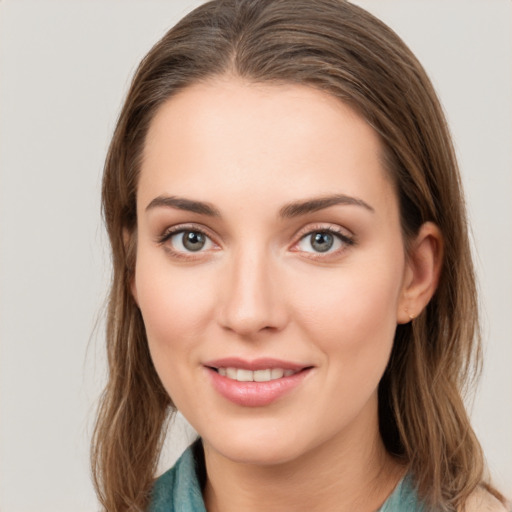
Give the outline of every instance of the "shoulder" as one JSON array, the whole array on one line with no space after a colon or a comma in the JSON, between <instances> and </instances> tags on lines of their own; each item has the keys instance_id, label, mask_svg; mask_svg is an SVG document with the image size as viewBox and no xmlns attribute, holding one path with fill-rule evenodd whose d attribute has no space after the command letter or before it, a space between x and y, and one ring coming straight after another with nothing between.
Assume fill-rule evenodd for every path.
<instances>
[{"instance_id":1,"label":"shoulder","mask_svg":"<svg viewBox=\"0 0 512 512\"><path fill-rule=\"evenodd\" d=\"M501 501L483 487L479 486L469 497L466 503L465 512L510 512L510 509L505 506Z\"/></svg>"}]
</instances>

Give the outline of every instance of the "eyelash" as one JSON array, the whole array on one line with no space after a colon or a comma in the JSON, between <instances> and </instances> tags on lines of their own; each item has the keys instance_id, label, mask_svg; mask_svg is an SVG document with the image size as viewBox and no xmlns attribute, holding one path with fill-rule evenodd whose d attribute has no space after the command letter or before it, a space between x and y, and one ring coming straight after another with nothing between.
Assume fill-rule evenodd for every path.
<instances>
[{"instance_id":1,"label":"eyelash","mask_svg":"<svg viewBox=\"0 0 512 512\"><path fill-rule=\"evenodd\" d=\"M347 234L345 230L341 230L338 226L332 225L327 226L324 224L309 226L297 234L298 240L293 245L293 247L297 247L299 243L307 237L319 233L333 235L343 246L335 251L322 253L323 252L307 252L307 258L324 261L332 257L338 256L349 248L356 245L357 241L355 236ZM294 252L299 252L299 250L295 250Z\"/></svg>"},{"instance_id":2,"label":"eyelash","mask_svg":"<svg viewBox=\"0 0 512 512\"><path fill-rule=\"evenodd\" d=\"M196 225L178 225L167 229L156 240L158 244L164 246L165 250L169 252L173 257L184 260L194 260L200 258L203 251L198 251L197 255L193 252L183 252L176 250L170 245L164 245L175 235L187 232L199 233L211 241L214 245L218 245L213 241L213 237L204 229Z\"/></svg>"},{"instance_id":3,"label":"eyelash","mask_svg":"<svg viewBox=\"0 0 512 512\"><path fill-rule=\"evenodd\" d=\"M350 236L338 228L332 225L327 227L324 223L323 225L309 226L303 230L298 232L296 236L299 239L294 243L291 250L294 252L308 252L307 258L318 260L326 260L327 258L335 256L352 246L356 245L356 240L354 236ZM197 255L193 252L183 252L176 250L169 245L165 245L173 236L181 233L190 232L199 233L207 238L213 244L218 246L211 235L204 229L196 225L178 225L167 229L156 239L158 244L164 246L167 251L174 257L184 260L194 260L202 257L203 251L198 251ZM332 252L314 252L294 250L293 247L297 247L299 243L307 237L318 233L334 235L337 240L341 242L342 247Z\"/></svg>"}]
</instances>

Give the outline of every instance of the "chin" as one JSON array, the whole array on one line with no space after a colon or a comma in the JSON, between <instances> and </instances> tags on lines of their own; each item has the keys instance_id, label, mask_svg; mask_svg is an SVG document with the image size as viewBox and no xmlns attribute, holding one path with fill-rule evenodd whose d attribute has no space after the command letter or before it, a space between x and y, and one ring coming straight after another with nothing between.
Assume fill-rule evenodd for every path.
<instances>
[{"instance_id":1,"label":"chin","mask_svg":"<svg viewBox=\"0 0 512 512\"><path fill-rule=\"evenodd\" d=\"M293 460L299 457L301 452L296 447L277 445L273 443L251 443L250 441L245 443L231 442L221 446L212 446L219 454L235 463L260 466L271 466L284 464Z\"/></svg>"},{"instance_id":2,"label":"chin","mask_svg":"<svg viewBox=\"0 0 512 512\"><path fill-rule=\"evenodd\" d=\"M222 456L236 463L256 465L277 465L284 464L299 458L313 448L306 439L302 439L296 435L299 429L281 429L275 426L253 426L249 428L228 429L202 437L206 449L212 449Z\"/></svg>"}]
</instances>

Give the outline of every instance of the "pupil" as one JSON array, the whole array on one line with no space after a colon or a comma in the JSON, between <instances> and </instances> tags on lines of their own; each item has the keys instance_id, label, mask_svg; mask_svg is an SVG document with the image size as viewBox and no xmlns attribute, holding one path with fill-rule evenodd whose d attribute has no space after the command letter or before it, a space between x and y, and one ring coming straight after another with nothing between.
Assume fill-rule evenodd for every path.
<instances>
[{"instance_id":1,"label":"pupil","mask_svg":"<svg viewBox=\"0 0 512 512\"><path fill-rule=\"evenodd\" d=\"M314 249L318 252L325 252L329 250L333 244L333 238L332 234L319 232L313 235L311 244Z\"/></svg>"},{"instance_id":2,"label":"pupil","mask_svg":"<svg viewBox=\"0 0 512 512\"><path fill-rule=\"evenodd\" d=\"M186 249L190 251L197 251L203 248L205 244L205 238L203 234L198 232L188 231L183 234L183 244Z\"/></svg>"}]
</instances>

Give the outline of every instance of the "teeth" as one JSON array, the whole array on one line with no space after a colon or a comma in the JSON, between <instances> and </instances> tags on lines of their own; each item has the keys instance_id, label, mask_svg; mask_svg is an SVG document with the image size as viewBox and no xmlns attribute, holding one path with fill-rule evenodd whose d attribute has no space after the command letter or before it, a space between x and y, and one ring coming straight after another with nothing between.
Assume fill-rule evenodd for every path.
<instances>
[{"instance_id":1,"label":"teeth","mask_svg":"<svg viewBox=\"0 0 512 512\"><path fill-rule=\"evenodd\" d=\"M298 372L289 369L285 370L279 368L265 369L253 371L245 369L239 369L231 367L226 368L218 368L217 370L219 374L233 380L236 380L240 382L265 382L291 376Z\"/></svg>"},{"instance_id":2,"label":"teeth","mask_svg":"<svg viewBox=\"0 0 512 512\"><path fill-rule=\"evenodd\" d=\"M258 370L253 372L253 380L257 382L265 382L271 380L271 372L270 368L265 370Z\"/></svg>"},{"instance_id":3,"label":"teeth","mask_svg":"<svg viewBox=\"0 0 512 512\"><path fill-rule=\"evenodd\" d=\"M235 371L237 371L236 378L237 381L245 382L249 382L254 380L254 372L247 370L243 369L239 369Z\"/></svg>"},{"instance_id":4,"label":"teeth","mask_svg":"<svg viewBox=\"0 0 512 512\"><path fill-rule=\"evenodd\" d=\"M271 379L277 379L282 378L284 374L284 370L277 368L273 368L271 371Z\"/></svg>"},{"instance_id":5,"label":"teeth","mask_svg":"<svg viewBox=\"0 0 512 512\"><path fill-rule=\"evenodd\" d=\"M226 368L226 376L231 379L236 380L237 380L237 370L238 369L234 368L229 367L231 368Z\"/></svg>"}]
</instances>

